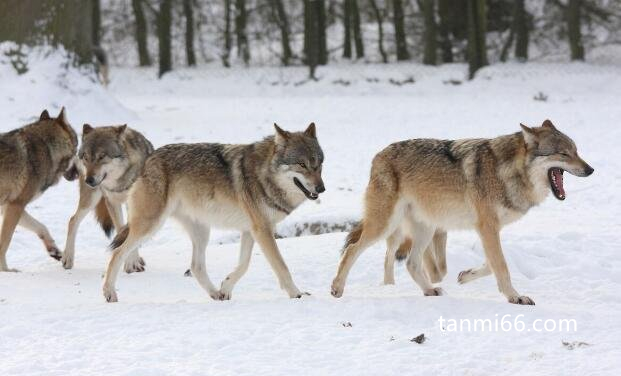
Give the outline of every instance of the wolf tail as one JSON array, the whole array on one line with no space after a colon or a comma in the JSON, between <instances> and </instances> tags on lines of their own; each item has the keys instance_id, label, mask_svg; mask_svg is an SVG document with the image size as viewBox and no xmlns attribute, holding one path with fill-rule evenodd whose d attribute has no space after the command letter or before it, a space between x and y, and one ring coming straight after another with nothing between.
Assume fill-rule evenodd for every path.
<instances>
[{"instance_id":1,"label":"wolf tail","mask_svg":"<svg viewBox=\"0 0 621 376\"><path fill-rule=\"evenodd\" d=\"M401 244L395 254L395 259L400 262L401 261L405 260L410 252L412 245L412 241L410 238L406 238Z\"/></svg>"},{"instance_id":2,"label":"wolf tail","mask_svg":"<svg viewBox=\"0 0 621 376\"><path fill-rule=\"evenodd\" d=\"M361 221L354 225L352 229L346 238L345 243L341 251L341 253L343 253L347 247L358 242L361 236L363 229L363 222Z\"/></svg>"},{"instance_id":3,"label":"wolf tail","mask_svg":"<svg viewBox=\"0 0 621 376\"><path fill-rule=\"evenodd\" d=\"M101 226L104 232L108 238L111 236L113 225L112 219L104 198L102 197L96 206L95 211L95 215L96 219Z\"/></svg>"},{"instance_id":4,"label":"wolf tail","mask_svg":"<svg viewBox=\"0 0 621 376\"><path fill-rule=\"evenodd\" d=\"M119 231L113 240L110 244L109 249L113 250L117 248L123 244L126 240L129 234L129 227L130 226L126 225Z\"/></svg>"}]
</instances>

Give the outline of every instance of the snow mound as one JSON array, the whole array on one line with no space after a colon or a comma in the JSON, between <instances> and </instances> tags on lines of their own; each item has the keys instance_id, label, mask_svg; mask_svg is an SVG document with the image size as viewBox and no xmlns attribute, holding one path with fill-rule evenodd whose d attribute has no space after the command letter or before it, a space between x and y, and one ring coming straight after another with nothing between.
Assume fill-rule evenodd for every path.
<instances>
[{"instance_id":1,"label":"snow mound","mask_svg":"<svg viewBox=\"0 0 621 376\"><path fill-rule=\"evenodd\" d=\"M0 80L2 87L0 94L0 108L5 118L12 122L11 128L15 128L35 119L43 109L47 109L53 114L63 106L67 108L69 120L77 128L83 123L87 122L95 124L123 123L137 118L135 114L120 104L97 80L96 75L92 69L76 67L71 64L71 58L68 52L62 48L53 48L49 46L33 47L20 46L11 42L2 42L0 46Z\"/></svg>"}]
</instances>

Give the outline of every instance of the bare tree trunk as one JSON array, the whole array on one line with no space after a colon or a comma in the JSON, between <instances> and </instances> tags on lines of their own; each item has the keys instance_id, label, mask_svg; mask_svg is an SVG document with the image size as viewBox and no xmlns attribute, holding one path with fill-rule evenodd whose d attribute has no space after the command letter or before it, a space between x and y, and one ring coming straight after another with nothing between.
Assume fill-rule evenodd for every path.
<instances>
[{"instance_id":1,"label":"bare tree trunk","mask_svg":"<svg viewBox=\"0 0 621 376\"><path fill-rule=\"evenodd\" d=\"M238 56L242 57L245 64L248 65L250 61L250 53L249 49L247 33L246 29L247 21L246 3L245 0L236 0L236 5L235 28L236 36L237 40Z\"/></svg>"},{"instance_id":2,"label":"bare tree trunk","mask_svg":"<svg viewBox=\"0 0 621 376\"><path fill-rule=\"evenodd\" d=\"M101 26L101 9L100 0L91 0L92 6L92 40L93 46L100 46Z\"/></svg>"},{"instance_id":3,"label":"bare tree trunk","mask_svg":"<svg viewBox=\"0 0 621 376\"><path fill-rule=\"evenodd\" d=\"M196 66L196 60L194 48L194 24L193 7L192 0L183 0L183 5L184 13L186 21L185 40L186 57L188 66Z\"/></svg>"},{"instance_id":4,"label":"bare tree trunk","mask_svg":"<svg viewBox=\"0 0 621 376\"><path fill-rule=\"evenodd\" d=\"M325 0L314 0L311 2L315 3L315 11L317 23L317 34L318 56L318 61L319 65L323 65L327 64L328 58L327 44L326 29L326 13Z\"/></svg>"},{"instance_id":5,"label":"bare tree trunk","mask_svg":"<svg viewBox=\"0 0 621 376\"><path fill-rule=\"evenodd\" d=\"M473 78L477 70L486 65L488 65L486 45L486 7L485 0L467 0L468 26L468 50L469 72L469 79Z\"/></svg>"},{"instance_id":6,"label":"bare tree trunk","mask_svg":"<svg viewBox=\"0 0 621 376\"><path fill-rule=\"evenodd\" d=\"M393 20L395 32L396 45L397 49L397 60L401 61L404 60L409 60L410 56L407 47L404 22L404 13L403 9L402 0L393 0Z\"/></svg>"},{"instance_id":7,"label":"bare tree trunk","mask_svg":"<svg viewBox=\"0 0 621 376\"><path fill-rule=\"evenodd\" d=\"M528 60L529 29L529 18L524 6L524 0L515 0L514 7L513 23L516 37L515 54L515 58L519 61L524 62Z\"/></svg>"},{"instance_id":8,"label":"bare tree trunk","mask_svg":"<svg viewBox=\"0 0 621 376\"><path fill-rule=\"evenodd\" d=\"M343 7L343 16L344 36L343 57L350 59L352 56L351 40L352 8L352 0L345 0Z\"/></svg>"},{"instance_id":9,"label":"bare tree trunk","mask_svg":"<svg viewBox=\"0 0 621 376\"><path fill-rule=\"evenodd\" d=\"M232 47L231 26L231 0L224 0L224 7L225 5L224 14L225 19L224 40L224 49L221 59L222 57L223 66L228 68L230 65L230 52Z\"/></svg>"},{"instance_id":10,"label":"bare tree trunk","mask_svg":"<svg viewBox=\"0 0 621 376\"><path fill-rule=\"evenodd\" d=\"M151 66L151 60L148 49L147 38L148 31L147 30L147 25L144 13L142 6L142 0L132 0L132 6L135 19L135 31L138 51L139 61L140 66Z\"/></svg>"},{"instance_id":11,"label":"bare tree trunk","mask_svg":"<svg viewBox=\"0 0 621 376\"><path fill-rule=\"evenodd\" d=\"M61 45L73 54L72 59L74 64L85 65L93 65L93 6L91 0L65 0L61 2L53 0L1 0L0 5L0 40L9 40L21 44L27 44L31 45L47 43L53 46Z\"/></svg>"},{"instance_id":12,"label":"bare tree trunk","mask_svg":"<svg viewBox=\"0 0 621 376\"><path fill-rule=\"evenodd\" d=\"M160 0L160 8L157 17L157 23L159 47L159 71L158 75L160 79L163 75L172 70L171 41L171 27L172 19L171 10L172 0Z\"/></svg>"},{"instance_id":13,"label":"bare tree trunk","mask_svg":"<svg viewBox=\"0 0 621 376\"><path fill-rule=\"evenodd\" d=\"M290 45L290 29L289 24L288 17L283 4L282 0L271 0L272 11L281 33L282 55L281 61L284 66L288 66L293 55Z\"/></svg>"},{"instance_id":14,"label":"bare tree trunk","mask_svg":"<svg viewBox=\"0 0 621 376\"><path fill-rule=\"evenodd\" d=\"M569 41L571 53L571 60L584 60L584 48L582 43L581 26L581 16L582 0L569 0L567 8L567 20Z\"/></svg>"},{"instance_id":15,"label":"bare tree trunk","mask_svg":"<svg viewBox=\"0 0 621 376\"><path fill-rule=\"evenodd\" d=\"M424 32L424 51L423 64L428 65L436 65L437 61L437 31L435 19L435 6L434 4L435 0L422 0L425 29Z\"/></svg>"},{"instance_id":16,"label":"bare tree trunk","mask_svg":"<svg viewBox=\"0 0 621 376\"><path fill-rule=\"evenodd\" d=\"M352 19L353 25L353 35L355 43L356 53L356 57L359 59L364 57L364 47L362 34L361 29L360 13L358 4L358 0L350 0L351 4Z\"/></svg>"},{"instance_id":17,"label":"bare tree trunk","mask_svg":"<svg viewBox=\"0 0 621 376\"><path fill-rule=\"evenodd\" d=\"M500 57L500 61L502 62L506 62L508 57L509 50L511 46L513 43L515 36L515 28L511 26L509 35L507 40L504 44L501 51Z\"/></svg>"},{"instance_id":18,"label":"bare tree trunk","mask_svg":"<svg viewBox=\"0 0 621 376\"><path fill-rule=\"evenodd\" d=\"M321 64L322 43L321 39L325 37L325 29L323 34L320 29L325 26L325 17L323 23L322 23L320 14L322 11L323 4L316 0L304 0L304 22L305 26L304 37L305 42L304 46L305 58L305 62L309 68L309 78L316 81L316 77L315 73L317 65Z\"/></svg>"},{"instance_id":19,"label":"bare tree trunk","mask_svg":"<svg viewBox=\"0 0 621 376\"><path fill-rule=\"evenodd\" d=\"M451 18L450 15L450 0L439 0L438 6L439 20L440 20L438 30L439 32L440 46L442 53L442 63L449 63L453 62L453 58L452 45L450 35L451 28L450 23Z\"/></svg>"},{"instance_id":20,"label":"bare tree trunk","mask_svg":"<svg viewBox=\"0 0 621 376\"><path fill-rule=\"evenodd\" d=\"M383 63L388 63L388 57L384 49L383 42L384 37L383 26L383 18L382 13L377 5L376 0L369 0L370 5L377 22L378 28L378 49L380 54L382 58Z\"/></svg>"},{"instance_id":21,"label":"bare tree trunk","mask_svg":"<svg viewBox=\"0 0 621 376\"><path fill-rule=\"evenodd\" d=\"M304 30L304 38L303 49L304 63L308 65L309 61L312 39L312 32L313 34L312 25L312 18L311 0L303 0L303 8Z\"/></svg>"}]
</instances>

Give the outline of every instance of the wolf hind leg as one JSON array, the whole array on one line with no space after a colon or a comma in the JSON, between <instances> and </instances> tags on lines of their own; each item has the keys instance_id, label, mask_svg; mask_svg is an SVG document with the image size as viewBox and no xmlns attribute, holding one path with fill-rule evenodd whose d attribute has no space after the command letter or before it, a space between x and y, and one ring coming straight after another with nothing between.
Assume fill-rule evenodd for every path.
<instances>
[{"instance_id":1,"label":"wolf hind leg","mask_svg":"<svg viewBox=\"0 0 621 376\"><path fill-rule=\"evenodd\" d=\"M334 279L331 286L331 294L338 298L342 296L346 280L350 270L361 253L383 236L387 234L392 234L400 223L403 217L403 208L397 207L397 198L396 192L381 192L380 187L371 187L367 190L366 205L366 211L364 220L350 233L338 267L337 274ZM357 232L359 232L359 236L356 240Z\"/></svg>"},{"instance_id":2,"label":"wolf hind leg","mask_svg":"<svg viewBox=\"0 0 621 376\"><path fill-rule=\"evenodd\" d=\"M411 231L414 241L410 254L407 260L407 269L413 279L423 291L424 295L429 296L433 296L442 295L442 289L438 288L434 288L430 281L428 276L424 269L424 262L423 264L424 253L431 243L435 230L436 229L423 223L414 221L411 221Z\"/></svg>"},{"instance_id":3,"label":"wolf hind leg","mask_svg":"<svg viewBox=\"0 0 621 376\"><path fill-rule=\"evenodd\" d=\"M425 250L423 258L424 268L429 277L430 281L433 283L440 283L446 274L446 232L442 230L436 230L432 240L426 250Z\"/></svg>"},{"instance_id":4,"label":"wolf hind leg","mask_svg":"<svg viewBox=\"0 0 621 376\"><path fill-rule=\"evenodd\" d=\"M27 229L36 234L42 241L46 249L49 256L58 261L61 260L62 254L56 245L55 241L50 234L49 231L45 225L38 221L33 217L26 211L24 211L21 216L18 225Z\"/></svg>"},{"instance_id":5,"label":"wolf hind leg","mask_svg":"<svg viewBox=\"0 0 621 376\"><path fill-rule=\"evenodd\" d=\"M109 214L113 224L115 231L118 235L124 225L122 208L120 203L111 201L107 198L105 198L104 201ZM127 256L124 265L124 271L129 274L136 272L144 272L146 264L140 255L139 256L138 247Z\"/></svg>"},{"instance_id":6,"label":"wolf hind leg","mask_svg":"<svg viewBox=\"0 0 621 376\"><path fill-rule=\"evenodd\" d=\"M128 255L137 248L150 236L159 230L170 212L166 196L163 193L163 187L157 184L162 182L157 181L147 189L144 187L144 183L139 180L135 183L128 207L128 225L123 228L116 236L111 245L114 248L104 276L103 291L104 296L108 302L114 302L118 301L115 289L115 285L120 269Z\"/></svg>"},{"instance_id":7,"label":"wolf hind leg","mask_svg":"<svg viewBox=\"0 0 621 376\"><path fill-rule=\"evenodd\" d=\"M250 232L244 231L241 236L239 260L236 269L228 275L222 283L220 291L221 291L224 300L229 300L233 289L235 285L247 271L250 262L252 249L254 244L254 240Z\"/></svg>"},{"instance_id":8,"label":"wolf hind leg","mask_svg":"<svg viewBox=\"0 0 621 376\"><path fill-rule=\"evenodd\" d=\"M114 242L120 239L122 243L112 251L112 255L110 259L105 273L103 287L103 294L107 302L117 302L118 300L115 288L117 278L121 267L128 254L137 248L144 240L148 236L150 232L148 227L140 224L132 225L116 235Z\"/></svg>"},{"instance_id":9,"label":"wolf hind leg","mask_svg":"<svg viewBox=\"0 0 621 376\"><path fill-rule=\"evenodd\" d=\"M386 285L395 284L394 275L394 269L396 258L396 253L400 248L404 240L404 237L401 230L397 228L386 240L387 246L385 258L384 269L384 279L383 283Z\"/></svg>"},{"instance_id":10,"label":"wolf hind leg","mask_svg":"<svg viewBox=\"0 0 621 376\"><path fill-rule=\"evenodd\" d=\"M174 218L178 220L191 238L193 248L192 253L191 267L190 268L192 275L203 289L207 292L212 299L217 300L223 300L223 295L212 283L207 273L206 262L206 249L209 239L210 231L210 227L190 218L184 216L174 215Z\"/></svg>"}]
</instances>

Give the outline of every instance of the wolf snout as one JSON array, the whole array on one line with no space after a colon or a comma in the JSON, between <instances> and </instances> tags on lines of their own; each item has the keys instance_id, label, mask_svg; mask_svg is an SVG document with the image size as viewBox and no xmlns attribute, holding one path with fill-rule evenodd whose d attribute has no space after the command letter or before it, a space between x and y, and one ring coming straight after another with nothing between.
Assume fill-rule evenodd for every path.
<instances>
[{"instance_id":1,"label":"wolf snout","mask_svg":"<svg viewBox=\"0 0 621 376\"><path fill-rule=\"evenodd\" d=\"M315 187L315 189L317 193L322 193L326 191L325 187L323 183L320 184Z\"/></svg>"},{"instance_id":2,"label":"wolf snout","mask_svg":"<svg viewBox=\"0 0 621 376\"><path fill-rule=\"evenodd\" d=\"M64 178L68 181L72 181L76 179L79 176L78 171L75 165L73 163L69 169L65 171L64 176Z\"/></svg>"},{"instance_id":3,"label":"wolf snout","mask_svg":"<svg viewBox=\"0 0 621 376\"><path fill-rule=\"evenodd\" d=\"M584 172L585 176L591 176L589 175L593 174L594 170L590 165L586 165Z\"/></svg>"},{"instance_id":4,"label":"wolf snout","mask_svg":"<svg viewBox=\"0 0 621 376\"><path fill-rule=\"evenodd\" d=\"M91 187L95 187L97 185L96 183L96 179L92 176L87 176L85 180L85 183Z\"/></svg>"}]
</instances>

